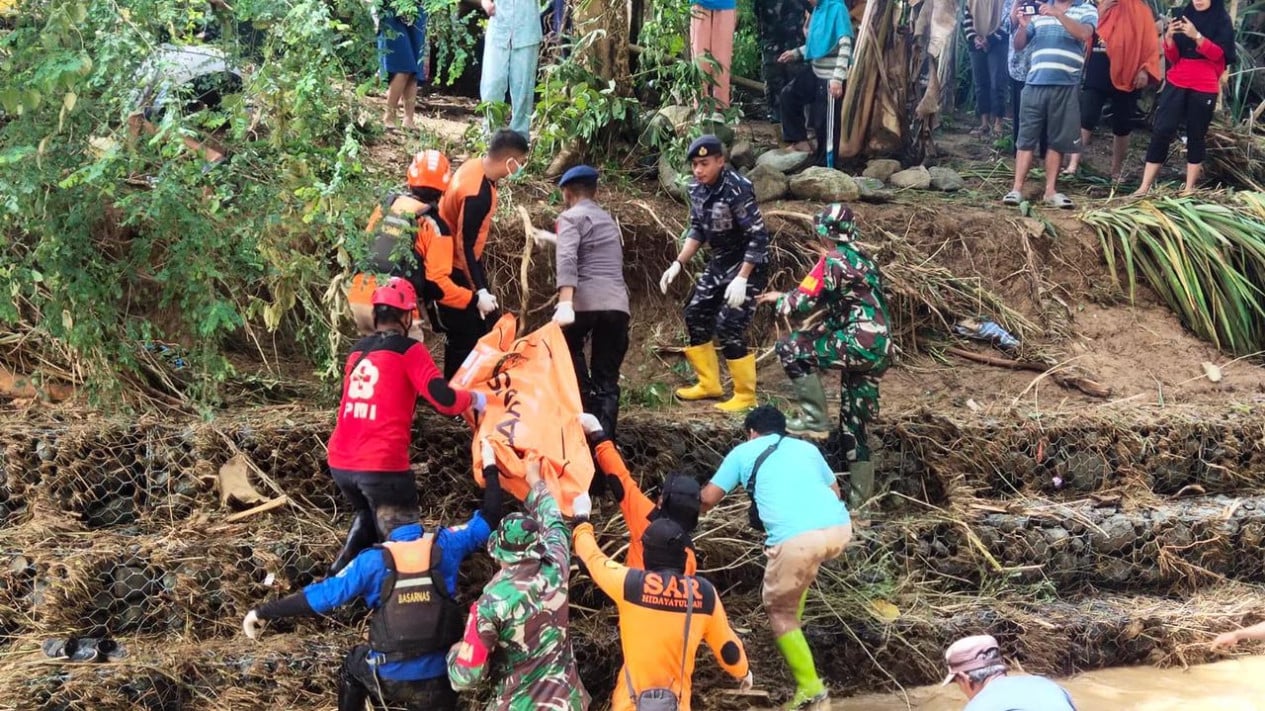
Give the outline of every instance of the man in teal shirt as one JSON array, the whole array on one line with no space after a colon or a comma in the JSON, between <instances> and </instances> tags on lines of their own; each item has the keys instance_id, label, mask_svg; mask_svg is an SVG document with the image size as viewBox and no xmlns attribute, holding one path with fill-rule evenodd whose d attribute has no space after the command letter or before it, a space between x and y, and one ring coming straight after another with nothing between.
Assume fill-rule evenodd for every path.
<instances>
[{"instance_id":1,"label":"man in teal shirt","mask_svg":"<svg viewBox=\"0 0 1265 711\"><path fill-rule=\"evenodd\" d=\"M765 404L749 412L743 425L749 440L733 449L723 461L715 476L701 491L703 512L714 506L734 487L742 484L752 498L765 532L767 561L761 597L778 645L796 681L797 689L786 709L826 707L828 692L816 672L813 657L800 625L807 593L822 564L839 556L852 538L850 516L842 500L835 475L816 446L808 442L786 436L786 417L776 408Z\"/></svg>"}]
</instances>

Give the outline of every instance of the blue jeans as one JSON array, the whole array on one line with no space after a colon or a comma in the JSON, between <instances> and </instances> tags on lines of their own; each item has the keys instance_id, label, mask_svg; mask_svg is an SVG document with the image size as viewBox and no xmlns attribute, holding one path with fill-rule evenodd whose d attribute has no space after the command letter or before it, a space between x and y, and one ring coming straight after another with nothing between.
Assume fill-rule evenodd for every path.
<instances>
[{"instance_id":1,"label":"blue jeans","mask_svg":"<svg viewBox=\"0 0 1265 711\"><path fill-rule=\"evenodd\" d=\"M999 120L1005 115L1006 97L1009 81L1006 42L994 42L985 50L970 49L970 55L976 100L976 111L978 115L989 115Z\"/></svg>"},{"instance_id":2,"label":"blue jeans","mask_svg":"<svg viewBox=\"0 0 1265 711\"><path fill-rule=\"evenodd\" d=\"M540 44L534 44L522 47L497 46L489 42L484 48L480 87L480 99L485 102L504 102L508 93L512 114L509 128L530 140L530 126L533 109Z\"/></svg>"}]
</instances>

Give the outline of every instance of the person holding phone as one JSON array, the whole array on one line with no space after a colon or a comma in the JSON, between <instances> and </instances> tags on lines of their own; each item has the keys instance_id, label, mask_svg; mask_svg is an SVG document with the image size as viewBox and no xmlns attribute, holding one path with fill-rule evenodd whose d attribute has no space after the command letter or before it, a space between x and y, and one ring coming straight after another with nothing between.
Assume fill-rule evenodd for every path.
<instances>
[{"instance_id":1,"label":"person holding phone","mask_svg":"<svg viewBox=\"0 0 1265 711\"><path fill-rule=\"evenodd\" d=\"M1215 108L1221 76L1235 60L1235 33L1233 23L1222 0L1191 0L1168 25L1162 45L1168 67L1165 86L1159 98L1141 186L1133 195L1141 197L1150 191L1167 156L1169 146L1177 134L1179 124L1185 123L1187 142L1187 164L1184 194L1192 193L1200 176L1206 151L1206 136Z\"/></svg>"},{"instance_id":2,"label":"person holding phone","mask_svg":"<svg viewBox=\"0 0 1265 711\"><path fill-rule=\"evenodd\" d=\"M1079 88L1086 46L1091 41L1098 22L1098 9L1087 3L1077 3L1073 0L1056 0L1041 3L1035 15L1026 14L1020 4L1012 8L1012 23L1017 26L1013 41L1016 51L1031 47L1031 63L1018 114L1019 129L1013 189L1003 197L1003 204L1017 206L1023 201L1022 188L1033 163L1034 152L1043 130L1048 133L1049 146L1045 160L1045 186L1043 201L1046 206L1067 209L1074 206L1069 198L1055 189L1063 154L1077 154L1083 149L1080 134Z\"/></svg>"}]
</instances>

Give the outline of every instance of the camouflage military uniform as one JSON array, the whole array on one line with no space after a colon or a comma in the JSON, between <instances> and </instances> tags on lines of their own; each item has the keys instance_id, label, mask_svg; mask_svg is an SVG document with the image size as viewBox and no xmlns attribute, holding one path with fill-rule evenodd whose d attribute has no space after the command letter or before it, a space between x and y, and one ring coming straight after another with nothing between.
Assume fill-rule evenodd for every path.
<instances>
[{"instance_id":1,"label":"camouflage military uniform","mask_svg":"<svg viewBox=\"0 0 1265 711\"><path fill-rule=\"evenodd\" d=\"M756 0L756 11L762 62L762 73L765 85L766 100L771 122L780 123L780 93L791 78L792 65L779 63L778 58L784 51L801 47L804 42L803 28L808 7L804 0Z\"/></svg>"},{"instance_id":2,"label":"camouflage military uniform","mask_svg":"<svg viewBox=\"0 0 1265 711\"><path fill-rule=\"evenodd\" d=\"M725 168L716 184L711 186L692 181L689 190L691 206L689 237L710 246L711 258L692 291L684 311L684 316L691 347L709 343L716 337L726 358L734 361L747 355L746 331L756 308L755 298L766 286L769 236L750 182L731 168ZM744 261L756 265L748 280L747 299L739 310L725 306L724 292L729 283L738 276Z\"/></svg>"},{"instance_id":3,"label":"camouflage military uniform","mask_svg":"<svg viewBox=\"0 0 1265 711\"><path fill-rule=\"evenodd\" d=\"M494 680L495 696L486 708L508 711L532 711L536 709L553 709L557 711L583 711L591 701L581 682L573 654L568 625L568 583L570 563L570 535L557 504L543 483L535 484L524 503L529 515L513 514L505 518L488 543L489 553L504 566L485 587L482 596L472 605L464 640L448 654L449 677L454 689L465 691L489 677Z\"/></svg>"},{"instance_id":4,"label":"camouflage military uniform","mask_svg":"<svg viewBox=\"0 0 1265 711\"><path fill-rule=\"evenodd\" d=\"M832 368L843 370L843 400L840 416L841 426L852 434L858 448L865 448L864 425L879 413L879 379L889 365L891 344L888 326L889 317L879 269L869 257L863 254L850 242L843 242L819 260L813 270L798 287L779 299L779 310L784 313L804 315L817 312L805 320L802 326L777 342L775 348L788 377L794 380L818 369ZM868 451L861 451L849 457L868 459Z\"/></svg>"}]
</instances>

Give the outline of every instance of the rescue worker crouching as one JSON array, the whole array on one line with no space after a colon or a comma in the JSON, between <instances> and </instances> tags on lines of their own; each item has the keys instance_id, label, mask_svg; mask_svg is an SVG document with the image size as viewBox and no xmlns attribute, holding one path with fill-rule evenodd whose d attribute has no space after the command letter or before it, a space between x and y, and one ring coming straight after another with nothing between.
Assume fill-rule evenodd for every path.
<instances>
[{"instance_id":1,"label":"rescue worker crouching","mask_svg":"<svg viewBox=\"0 0 1265 711\"><path fill-rule=\"evenodd\" d=\"M373 238L367 270L354 276L348 296L357 331L363 336L373 333L371 296L378 283L373 273L388 274L407 278L429 308L433 302L469 304L473 294L453 283L448 273L430 269L426 259L427 252L433 250L451 250L451 229L438 213L439 202L451 179L450 163L440 150L429 149L416 154L406 173L407 192L388 191L372 214L366 228ZM408 335L416 340L423 340L420 321L415 320Z\"/></svg>"},{"instance_id":2,"label":"rescue worker crouching","mask_svg":"<svg viewBox=\"0 0 1265 711\"><path fill-rule=\"evenodd\" d=\"M390 532L376 527L373 511L387 504L413 509L418 507L418 491L408 460L412 422L418 397L424 398L440 414L455 416L472 408L481 413L487 401L482 393L454 390L440 375L425 345L407 336L417 304L412 284L402 278L392 277L387 285L378 288L373 294L375 334L361 339L353 348L345 364L343 392L333 433L328 443L328 465L335 483L355 511L345 544L329 572L335 574L366 548L383 539Z\"/></svg>"},{"instance_id":3,"label":"rescue worker crouching","mask_svg":"<svg viewBox=\"0 0 1265 711\"><path fill-rule=\"evenodd\" d=\"M625 563L629 568L646 569L643 545L643 534L656 520L670 520L680 526L685 536L685 551L686 559L683 570L686 575L694 575L697 569L696 553L690 537L697 525L701 507L699 483L686 473L670 472L664 480L661 493L657 503L645 495L632 477L614 442L594 415L586 413L579 418L589 440L599 475L605 478L605 488L618 501L629 532L629 547Z\"/></svg>"},{"instance_id":4,"label":"rescue worker crouching","mask_svg":"<svg viewBox=\"0 0 1265 711\"><path fill-rule=\"evenodd\" d=\"M620 402L620 371L629 343L629 299L623 273L622 237L618 224L595 200L599 175L596 169L583 165L571 168L558 180L566 207L557 220L556 255L556 278L558 301L553 320L562 326L570 350L585 411L595 413L607 432L614 437ZM591 351L591 358L586 362L584 350L587 343Z\"/></svg>"},{"instance_id":5,"label":"rescue worker crouching","mask_svg":"<svg viewBox=\"0 0 1265 711\"><path fill-rule=\"evenodd\" d=\"M766 285L769 237L750 181L727 166L722 144L716 136L704 135L692 143L687 154L694 178L689 188L690 204L690 230L677 258L661 276L660 287L664 294L683 268L705 243L711 247L711 258L692 291L683 313L690 345L684 352L698 379L697 384L675 391L678 398L688 401L719 398L723 393L713 339L718 338L733 381L733 397L715 406L726 412L743 412L756 406L756 364L747 342L747 329L755 310L757 296Z\"/></svg>"},{"instance_id":6,"label":"rescue worker crouching","mask_svg":"<svg viewBox=\"0 0 1265 711\"><path fill-rule=\"evenodd\" d=\"M689 536L675 521L660 517L646 528L641 540L645 553L645 570L620 565L603 554L595 539L593 526L586 519L577 522L573 536L575 551L597 586L618 605L623 664L612 697L612 711L631 711L647 701L646 695L665 701L674 696L681 711L691 708L691 685L698 645L705 641L724 670L739 681L743 691L752 687L752 676L742 643L730 626L718 592L707 579L685 574Z\"/></svg>"},{"instance_id":7,"label":"rescue worker crouching","mask_svg":"<svg viewBox=\"0 0 1265 711\"><path fill-rule=\"evenodd\" d=\"M787 421L787 431L792 434L825 435L831 430L826 396L820 373L821 369L840 369L843 383L840 421L849 444L847 455L854 507L858 507L872 495L874 475L865 427L879 412L879 380L889 366L891 350L888 310L880 270L873 260L856 246L856 219L851 209L836 202L815 216L815 232L826 251L796 289L788 293L770 292L760 296L761 303L776 303L778 314L802 317L801 326L776 342L775 349L796 394L803 416Z\"/></svg>"},{"instance_id":8,"label":"rescue worker crouching","mask_svg":"<svg viewBox=\"0 0 1265 711\"><path fill-rule=\"evenodd\" d=\"M451 646L461 638L465 611L454 599L460 565L465 558L485 544L502 515L502 495L495 465L484 469L486 484L482 506L466 523L427 533L419 522L417 506L383 505L377 511L378 525L391 532L386 542L362 552L337 575L307 586L303 590L251 610L242 622L246 636L257 640L260 622L284 617L324 615L360 596L371 610L368 644L355 645L346 656L339 678L338 711L362 711L370 695L383 704L401 705L413 711L446 711L458 709L458 698L448 681L445 656Z\"/></svg>"},{"instance_id":9,"label":"rescue worker crouching","mask_svg":"<svg viewBox=\"0 0 1265 711\"><path fill-rule=\"evenodd\" d=\"M533 711L544 708L560 711L585 711L591 700L580 679L569 633L569 610L570 534L560 509L540 475L540 459L533 454L528 457L525 478L531 488L524 502L526 512L507 515L486 545L490 554L501 566L471 608L463 639L448 655L448 674L454 688L464 691L490 679L495 688L487 710ZM572 508L575 516L587 516L592 507L587 492L574 498Z\"/></svg>"},{"instance_id":10,"label":"rescue worker crouching","mask_svg":"<svg viewBox=\"0 0 1265 711\"><path fill-rule=\"evenodd\" d=\"M463 289L473 292L473 297L462 306L457 298L442 300L436 307L432 327L445 335L444 378L450 381L481 337L489 331L494 321L488 317L500 307L490 288L483 258L485 245L497 206L498 192L497 185L501 180L519 173L525 166L529 147L525 138L512 130L501 130L492 135L487 153L481 158L468 160L458 168L439 205L439 215L455 233L451 250L435 249L426 252L428 278L437 283L443 275Z\"/></svg>"}]
</instances>

